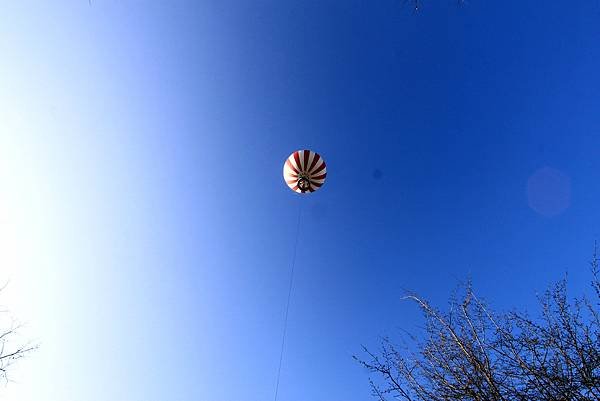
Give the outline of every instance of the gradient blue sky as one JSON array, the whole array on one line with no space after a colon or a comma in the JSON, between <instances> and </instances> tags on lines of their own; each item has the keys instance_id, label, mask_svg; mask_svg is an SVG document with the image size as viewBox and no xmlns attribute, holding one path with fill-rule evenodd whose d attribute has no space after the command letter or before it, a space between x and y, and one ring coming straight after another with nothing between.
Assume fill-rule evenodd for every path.
<instances>
[{"instance_id":1,"label":"gradient blue sky","mask_svg":"<svg viewBox=\"0 0 600 401\"><path fill-rule=\"evenodd\" d=\"M28 324L22 335L39 340L41 349L18 366L0 398L15 401L140 401L144 400L263 401L273 397L298 202L303 210L298 259L280 389L281 401L354 401L370 399L366 373L350 359L364 345L376 344L380 335L399 335L399 328L414 329L420 322L415 306L399 300L405 289L417 291L441 307L458 282L470 275L479 293L499 308L534 306L536 292L568 271L573 291L585 288L594 239L600 239L600 6L598 2L472 1L461 7L452 1L424 0L417 15L400 0L306 1L141 1L78 0L60 1L2 1L0 20L0 279L11 281L0 302ZM328 180L323 190L302 199L287 189L281 177L282 163L291 151L306 147L321 153L328 163Z\"/></svg>"}]
</instances>

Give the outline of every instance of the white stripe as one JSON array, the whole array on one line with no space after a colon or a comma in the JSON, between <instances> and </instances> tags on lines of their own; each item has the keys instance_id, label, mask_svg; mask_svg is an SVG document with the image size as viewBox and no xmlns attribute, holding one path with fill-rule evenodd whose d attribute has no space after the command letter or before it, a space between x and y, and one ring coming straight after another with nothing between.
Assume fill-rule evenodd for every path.
<instances>
[{"instance_id":1,"label":"white stripe","mask_svg":"<svg viewBox=\"0 0 600 401\"><path fill-rule=\"evenodd\" d=\"M291 165L298 170L300 170L297 165L293 156L293 154L286 160L290 161ZM285 165L287 169L288 169L293 172L293 169L287 165L287 162Z\"/></svg>"},{"instance_id":2,"label":"white stripe","mask_svg":"<svg viewBox=\"0 0 600 401\"><path fill-rule=\"evenodd\" d=\"M288 175L292 173L294 173L294 171L289 167L287 163L284 166L284 175Z\"/></svg>"},{"instance_id":3,"label":"white stripe","mask_svg":"<svg viewBox=\"0 0 600 401\"><path fill-rule=\"evenodd\" d=\"M309 153L308 165L307 163L306 169L308 169L308 168L312 163L314 159L315 155L315 153L311 151Z\"/></svg>"},{"instance_id":4,"label":"white stripe","mask_svg":"<svg viewBox=\"0 0 600 401\"><path fill-rule=\"evenodd\" d=\"M301 171L305 171L304 160L304 156L305 150L303 150L299 152L299 156L301 168Z\"/></svg>"},{"instance_id":5,"label":"white stripe","mask_svg":"<svg viewBox=\"0 0 600 401\"><path fill-rule=\"evenodd\" d=\"M293 171L288 168L289 169L285 169L283 173L283 179L287 181L292 179L296 179L292 176Z\"/></svg>"}]
</instances>

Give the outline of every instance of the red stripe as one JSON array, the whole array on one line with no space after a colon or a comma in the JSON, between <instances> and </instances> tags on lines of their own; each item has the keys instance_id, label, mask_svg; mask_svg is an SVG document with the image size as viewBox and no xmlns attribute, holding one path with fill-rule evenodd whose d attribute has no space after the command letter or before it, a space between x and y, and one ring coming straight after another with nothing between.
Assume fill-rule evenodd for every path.
<instances>
[{"instance_id":1,"label":"red stripe","mask_svg":"<svg viewBox=\"0 0 600 401\"><path fill-rule=\"evenodd\" d=\"M319 154L315 153L314 156L313 160L309 169L306 171L310 173L311 171L317 163L318 162L320 158Z\"/></svg>"},{"instance_id":2,"label":"red stripe","mask_svg":"<svg viewBox=\"0 0 600 401\"><path fill-rule=\"evenodd\" d=\"M311 186L320 187L324 184L320 183L311 182Z\"/></svg>"},{"instance_id":3,"label":"red stripe","mask_svg":"<svg viewBox=\"0 0 600 401\"><path fill-rule=\"evenodd\" d=\"M300 161L300 158L299 153L297 150L293 155L297 165L300 170L303 171Z\"/></svg>"},{"instance_id":4,"label":"red stripe","mask_svg":"<svg viewBox=\"0 0 600 401\"><path fill-rule=\"evenodd\" d=\"M296 173L298 174L299 172L293 165L289 159L289 157L286 161L286 163L290 169L291 169Z\"/></svg>"},{"instance_id":5,"label":"red stripe","mask_svg":"<svg viewBox=\"0 0 600 401\"><path fill-rule=\"evenodd\" d=\"M321 171L326 168L326 166L324 162L314 171L310 173L312 174L310 175L315 174Z\"/></svg>"},{"instance_id":6,"label":"red stripe","mask_svg":"<svg viewBox=\"0 0 600 401\"><path fill-rule=\"evenodd\" d=\"M311 180L317 180L324 179L326 177L327 173L325 173L319 176L311 176Z\"/></svg>"},{"instance_id":7,"label":"red stripe","mask_svg":"<svg viewBox=\"0 0 600 401\"><path fill-rule=\"evenodd\" d=\"M311 152L308 150L304 150L304 159L303 164L305 172L306 171L308 171L308 167L307 169L309 157Z\"/></svg>"}]
</instances>

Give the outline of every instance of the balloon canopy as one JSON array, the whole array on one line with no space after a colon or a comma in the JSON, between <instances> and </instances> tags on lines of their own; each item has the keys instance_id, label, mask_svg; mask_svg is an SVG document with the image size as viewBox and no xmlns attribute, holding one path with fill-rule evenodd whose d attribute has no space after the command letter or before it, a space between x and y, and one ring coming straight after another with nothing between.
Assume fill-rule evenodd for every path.
<instances>
[{"instance_id":1,"label":"balloon canopy","mask_svg":"<svg viewBox=\"0 0 600 401\"><path fill-rule=\"evenodd\" d=\"M291 154L284 163L283 172L284 179L290 189L298 193L314 192L324 184L326 176L326 164L319 154L309 150L298 150Z\"/></svg>"}]
</instances>

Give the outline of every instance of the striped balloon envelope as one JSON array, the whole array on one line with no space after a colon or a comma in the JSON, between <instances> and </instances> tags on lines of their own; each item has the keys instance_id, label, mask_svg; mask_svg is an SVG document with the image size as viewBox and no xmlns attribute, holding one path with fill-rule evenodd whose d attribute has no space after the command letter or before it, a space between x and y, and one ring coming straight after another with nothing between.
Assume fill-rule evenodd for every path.
<instances>
[{"instance_id":1,"label":"striped balloon envelope","mask_svg":"<svg viewBox=\"0 0 600 401\"><path fill-rule=\"evenodd\" d=\"M292 153L287 159L284 164L283 171L284 180L290 189L298 193L314 192L324 184L326 176L326 164L319 154L309 150L299 150Z\"/></svg>"}]
</instances>

